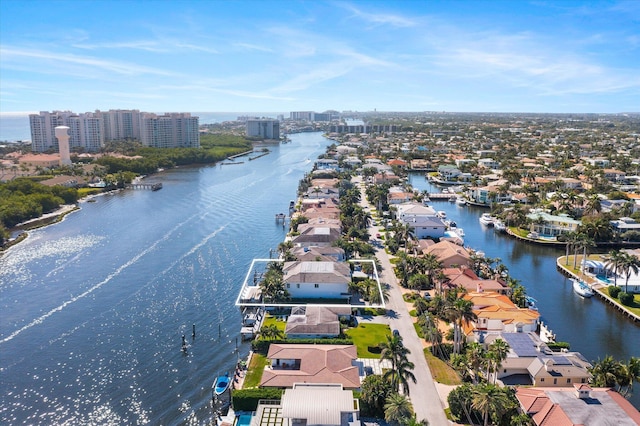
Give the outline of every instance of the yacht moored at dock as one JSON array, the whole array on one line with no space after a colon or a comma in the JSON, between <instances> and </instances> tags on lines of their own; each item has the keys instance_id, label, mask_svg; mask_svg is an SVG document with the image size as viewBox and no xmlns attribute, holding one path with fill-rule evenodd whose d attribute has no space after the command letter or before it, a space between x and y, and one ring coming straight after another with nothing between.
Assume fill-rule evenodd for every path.
<instances>
[{"instance_id":1,"label":"yacht moored at dock","mask_svg":"<svg viewBox=\"0 0 640 426\"><path fill-rule=\"evenodd\" d=\"M500 232L502 233L506 232L506 226L501 220L497 219L496 218L493 222L494 228L496 232Z\"/></svg>"},{"instance_id":2,"label":"yacht moored at dock","mask_svg":"<svg viewBox=\"0 0 640 426\"><path fill-rule=\"evenodd\" d=\"M493 226L495 220L493 216L492 216L488 213L484 213L480 216L479 221L480 223L487 226Z\"/></svg>"}]
</instances>

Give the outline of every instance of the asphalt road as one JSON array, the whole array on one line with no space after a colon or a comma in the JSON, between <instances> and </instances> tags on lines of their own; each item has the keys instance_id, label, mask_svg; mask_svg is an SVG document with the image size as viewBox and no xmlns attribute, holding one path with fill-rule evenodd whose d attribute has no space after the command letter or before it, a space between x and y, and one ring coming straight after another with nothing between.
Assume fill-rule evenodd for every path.
<instances>
[{"instance_id":1,"label":"asphalt road","mask_svg":"<svg viewBox=\"0 0 640 426\"><path fill-rule=\"evenodd\" d=\"M381 282L389 284L389 300L386 304L388 324L392 330L396 329L402 337L404 345L411 351L407 358L414 364L413 374L416 378L416 384L409 380L409 395L418 420L428 419L430 426L450 426L451 422L447 419L432 376L424 356L422 343L414 329L413 322L405 303L388 255L382 247L378 246L375 253L383 270L379 271ZM366 194L361 186L361 205L371 207L366 200ZM370 235L375 236L380 230L380 226L370 226L369 231ZM359 184L362 180L354 177L354 183Z\"/></svg>"}]
</instances>

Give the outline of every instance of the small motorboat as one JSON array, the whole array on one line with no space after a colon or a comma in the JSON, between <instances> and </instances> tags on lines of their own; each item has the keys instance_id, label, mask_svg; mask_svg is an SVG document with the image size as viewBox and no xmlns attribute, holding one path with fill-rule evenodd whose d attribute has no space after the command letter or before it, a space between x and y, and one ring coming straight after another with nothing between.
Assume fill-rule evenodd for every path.
<instances>
[{"instance_id":1,"label":"small motorboat","mask_svg":"<svg viewBox=\"0 0 640 426\"><path fill-rule=\"evenodd\" d=\"M443 219L446 218L447 215L445 211L438 211L436 214L438 217Z\"/></svg>"},{"instance_id":2,"label":"small motorboat","mask_svg":"<svg viewBox=\"0 0 640 426\"><path fill-rule=\"evenodd\" d=\"M223 394L230 388L231 380L228 373L226 373L217 377L213 385L213 389L214 395L219 396Z\"/></svg>"},{"instance_id":3,"label":"small motorboat","mask_svg":"<svg viewBox=\"0 0 640 426\"><path fill-rule=\"evenodd\" d=\"M494 224L495 219L488 213L483 213L479 219L479 222L484 225L489 226L493 226Z\"/></svg>"},{"instance_id":4,"label":"small motorboat","mask_svg":"<svg viewBox=\"0 0 640 426\"><path fill-rule=\"evenodd\" d=\"M456 200L455 199L457 205L461 205L463 206L467 204L467 202L465 198L461 197L457 197Z\"/></svg>"},{"instance_id":5,"label":"small motorboat","mask_svg":"<svg viewBox=\"0 0 640 426\"><path fill-rule=\"evenodd\" d=\"M574 292L581 296L585 298L589 298L593 296L594 292L584 281L572 278L571 280L573 285L573 288Z\"/></svg>"},{"instance_id":6,"label":"small motorboat","mask_svg":"<svg viewBox=\"0 0 640 426\"><path fill-rule=\"evenodd\" d=\"M532 297L528 296L525 297L526 303L528 308L532 310L538 310L538 308L536 304L537 300Z\"/></svg>"}]
</instances>

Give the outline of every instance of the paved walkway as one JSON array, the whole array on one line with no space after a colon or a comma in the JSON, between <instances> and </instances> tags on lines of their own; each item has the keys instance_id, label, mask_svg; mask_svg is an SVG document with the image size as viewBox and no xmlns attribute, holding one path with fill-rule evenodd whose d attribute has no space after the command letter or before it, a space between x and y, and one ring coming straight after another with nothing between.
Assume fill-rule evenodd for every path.
<instances>
[{"instance_id":1,"label":"paved walkway","mask_svg":"<svg viewBox=\"0 0 640 426\"><path fill-rule=\"evenodd\" d=\"M447 426L451 425L444 412L444 407L424 355L422 342L415 331L412 319L408 311L387 253L382 247L376 246L376 255L382 268L379 272L381 281L389 285L389 300L387 304L387 316L383 317L392 329L397 329L402 337L405 346L411 351L408 358L414 365L413 373L416 378L416 384L409 380L409 395L418 420L428 419L430 426ZM361 186L361 205L368 206L364 189ZM370 236L380 232L378 226L370 226L369 230ZM354 177L354 183L359 184L362 180Z\"/></svg>"}]
</instances>

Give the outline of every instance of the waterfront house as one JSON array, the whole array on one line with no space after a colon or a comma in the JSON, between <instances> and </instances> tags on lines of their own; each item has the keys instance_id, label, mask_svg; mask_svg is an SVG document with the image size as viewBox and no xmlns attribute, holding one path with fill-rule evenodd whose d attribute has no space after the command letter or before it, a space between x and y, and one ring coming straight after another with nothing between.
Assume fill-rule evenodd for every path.
<instances>
[{"instance_id":1,"label":"waterfront house","mask_svg":"<svg viewBox=\"0 0 640 426\"><path fill-rule=\"evenodd\" d=\"M339 384L321 384L295 383L291 389L286 389L280 401L260 400L255 415L255 424L266 425L285 425L300 426L304 425L331 426L360 426L359 413L359 400L354 397L352 391L346 390Z\"/></svg>"},{"instance_id":2,"label":"waterfront house","mask_svg":"<svg viewBox=\"0 0 640 426\"><path fill-rule=\"evenodd\" d=\"M272 343L269 348L267 356L269 362L263 373L259 387L292 388L295 383L318 383L323 384L330 383L342 385L346 389L356 389L360 388L359 368L357 364L357 350L355 345L295 344L280 344Z\"/></svg>"},{"instance_id":3,"label":"waterfront house","mask_svg":"<svg viewBox=\"0 0 640 426\"><path fill-rule=\"evenodd\" d=\"M346 256L344 250L338 247L328 246L322 247L293 247L292 254L300 261L328 260L341 262L346 260Z\"/></svg>"},{"instance_id":4,"label":"waterfront house","mask_svg":"<svg viewBox=\"0 0 640 426\"><path fill-rule=\"evenodd\" d=\"M350 296L348 287L351 280L351 271L348 263L343 262L323 261L295 261L291 262L285 262L283 269L283 279L286 287L293 299L302 298L317 299L321 298L338 299L348 299Z\"/></svg>"},{"instance_id":5,"label":"waterfront house","mask_svg":"<svg viewBox=\"0 0 640 426\"><path fill-rule=\"evenodd\" d=\"M291 313L288 317L285 332L288 338L325 338L338 337L340 334L340 318L350 318L352 312L350 306L340 307L332 307L309 304L292 308Z\"/></svg>"},{"instance_id":6,"label":"waterfront house","mask_svg":"<svg viewBox=\"0 0 640 426\"><path fill-rule=\"evenodd\" d=\"M526 217L532 221L530 230L542 236L549 237L556 237L559 235L577 231L578 227L582 221L573 219L566 214L554 215L548 213L541 210L533 210Z\"/></svg>"},{"instance_id":7,"label":"waterfront house","mask_svg":"<svg viewBox=\"0 0 640 426\"><path fill-rule=\"evenodd\" d=\"M445 288L461 288L468 292L493 292L506 295L510 295L512 290L503 281L494 279L482 279L477 276L473 270L468 267L464 266L463 267L449 268L443 268L442 273L446 277L442 285Z\"/></svg>"},{"instance_id":8,"label":"waterfront house","mask_svg":"<svg viewBox=\"0 0 640 426\"><path fill-rule=\"evenodd\" d=\"M388 194L387 199L389 205L396 205L410 202L413 198L414 194L412 192L396 191L392 191L390 190Z\"/></svg>"},{"instance_id":9,"label":"waterfront house","mask_svg":"<svg viewBox=\"0 0 640 426\"><path fill-rule=\"evenodd\" d=\"M519 308L505 295L493 292L471 292L463 295L463 299L471 301L473 305L472 309L478 318L474 321L468 321L463 324L463 329L468 341L482 341L486 335L504 332L519 332L517 333L536 332L540 316L538 311L526 308Z\"/></svg>"},{"instance_id":10,"label":"waterfront house","mask_svg":"<svg viewBox=\"0 0 640 426\"><path fill-rule=\"evenodd\" d=\"M536 333L532 332L521 333L504 332L485 335L483 341L486 346L499 338L505 341L510 346L506 359L502 361L500 368L497 372L497 379L505 385L530 385L542 387L562 387L580 384L588 383L592 376L588 370L592 365L578 352L554 352L540 338Z\"/></svg>"},{"instance_id":11,"label":"waterfront house","mask_svg":"<svg viewBox=\"0 0 640 426\"><path fill-rule=\"evenodd\" d=\"M512 198L510 193L501 191L501 186L507 181L503 180L499 180L488 186L469 188L466 195L471 202L478 204L490 205L493 203L511 203Z\"/></svg>"},{"instance_id":12,"label":"waterfront house","mask_svg":"<svg viewBox=\"0 0 640 426\"><path fill-rule=\"evenodd\" d=\"M576 384L562 388L535 388L520 387L516 389L516 397L519 401L521 410L530 416L536 426L555 426L559 425L592 426L610 425L623 426L635 426L640 425L640 412L634 408L632 404L611 388L593 388L586 384Z\"/></svg>"},{"instance_id":13,"label":"waterfront house","mask_svg":"<svg viewBox=\"0 0 640 426\"><path fill-rule=\"evenodd\" d=\"M443 237L446 230L446 224L437 216L436 212L433 208L414 202L409 202L396 205L396 219L405 225L409 225L413 229L413 234L417 239L430 238L436 239Z\"/></svg>"},{"instance_id":14,"label":"waterfront house","mask_svg":"<svg viewBox=\"0 0 640 426\"><path fill-rule=\"evenodd\" d=\"M339 171L339 164L337 160L333 159L323 158L325 159L320 159L316 160L315 165L317 170L330 170Z\"/></svg>"},{"instance_id":15,"label":"waterfront house","mask_svg":"<svg viewBox=\"0 0 640 426\"><path fill-rule=\"evenodd\" d=\"M465 248L448 241L441 241L430 246L423 250L423 254L430 254L434 255L444 268L449 268L461 266L471 266L471 255Z\"/></svg>"},{"instance_id":16,"label":"waterfront house","mask_svg":"<svg viewBox=\"0 0 640 426\"><path fill-rule=\"evenodd\" d=\"M374 184L378 185L386 183L396 183L400 181L400 178L392 172L384 172L382 173L378 173L373 176L373 180L372 180Z\"/></svg>"},{"instance_id":17,"label":"waterfront house","mask_svg":"<svg viewBox=\"0 0 640 426\"><path fill-rule=\"evenodd\" d=\"M334 242L338 240L341 236L340 229L334 226L323 224L325 225L306 226L300 233L300 234L292 238L293 245L299 247L325 247L332 246Z\"/></svg>"}]
</instances>

